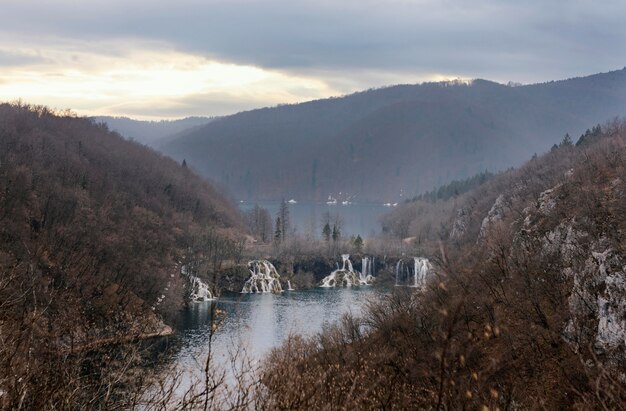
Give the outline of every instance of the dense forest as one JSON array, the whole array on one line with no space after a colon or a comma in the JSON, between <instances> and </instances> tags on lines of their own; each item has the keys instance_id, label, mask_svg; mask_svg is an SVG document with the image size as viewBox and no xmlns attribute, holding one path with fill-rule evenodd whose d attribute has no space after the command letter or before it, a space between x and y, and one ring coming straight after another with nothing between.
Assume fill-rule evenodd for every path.
<instances>
[{"instance_id":1,"label":"dense forest","mask_svg":"<svg viewBox=\"0 0 626 411\"><path fill-rule=\"evenodd\" d=\"M384 220L391 235L410 239L406 255L426 255L437 265L425 292L397 288L382 301L372 301L366 314L360 318L346 316L341 323L312 338L293 337L274 353L267 363L263 379L268 404L277 409L623 409L626 404L626 268L624 231L626 227L626 121L615 121L585 133L574 145L569 135L545 155L535 157L520 168L500 173L463 194L437 200L425 198L401 205Z\"/></svg>"},{"instance_id":2,"label":"dense forest","mask_svg":"<svg viewBox=\"0 0 626 411\"><path fill-rule=\"evenodd\" d=\"M453 197L456 197L484 183L495 175L487 170L466 179L460 180L454 180L447 184L438 187L438 188L419 194L411 199L407 199L406 202L413 202L421 200L426 200L431 202L441 200L446 200Z\"/></svg>"},{"instance_id":3,"label":"dense forest","mask_svg":"<svg viewBox=\"0 0 626 411\"><path fill-rule=\"evenodd\" d=\"M109 364L107 358L90 373L76 353L93 350L102 344L171 333L167 318L183 306L188 285L179 264L193 262L214 271L216 263L236 259L241 248L243 220L230 201L186 167L145 147L126 140L103 125L68 113L55 113L44 107L19 104L0 104L0 406L9 409L42 409L107 407L112 386L105 371ZM119 376L108 376L119 383Z\"/></svg>"},{"instance_id":4,"label":"dense forest","mask_svg":"<svg viewBox=\"0 0 626 411\"><path fill-rule=\"evenodd\" d=\"M626 69L582 78L523 86L508 86L484 80L403 85L371 90L341 97L249 111L217 119L206 125L184 133L161 147L164 152L187 162L205 176L224 185L238 198L247 200L293 198L300 200L326 200L330 194L338 200L396 202L455 180L462 180L485 170L496 171L519 165L535 153L543 153L566 134L578 135L591 125L606 121L626 111Z\"/></svg>"}]
</instances>

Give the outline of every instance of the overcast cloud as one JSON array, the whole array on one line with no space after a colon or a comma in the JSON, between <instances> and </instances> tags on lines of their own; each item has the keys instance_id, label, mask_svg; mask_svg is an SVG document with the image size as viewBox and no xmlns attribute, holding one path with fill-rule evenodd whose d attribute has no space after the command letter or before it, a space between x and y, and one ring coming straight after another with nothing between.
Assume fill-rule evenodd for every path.
<instances>
[{"instance_id":1,"label":"overcast cloud","mask_svg":"<svg viewBox=\"0 0 626 411\"><path fill-rule=\"evenodd\" d=\"M317 1L243 0L210 1L188 0L166 1L132 1L6 0L0 2L0 96L4 100L16 98L16 93L35 103L60 105L91 114L134 114L146 117L177 117L187 114L219 115L259 106L308 100L385 85L451 78L483 78L499 81L538 82L612 70L626 66L626 1L507 1L399 0ZM185 74L196 77L195 87L182 87L180 92L148 92L149 84L133 89L133 78L143 68L156 86ZM63 92L65 81L86 89L73 101L72 94ZM214 66L240 68L215 73ZM92 80L95 95L88 96ZM10 81L13 87L2 87ZM215 81L206 81L209 74Z\"/></svg>"}]
</instances>

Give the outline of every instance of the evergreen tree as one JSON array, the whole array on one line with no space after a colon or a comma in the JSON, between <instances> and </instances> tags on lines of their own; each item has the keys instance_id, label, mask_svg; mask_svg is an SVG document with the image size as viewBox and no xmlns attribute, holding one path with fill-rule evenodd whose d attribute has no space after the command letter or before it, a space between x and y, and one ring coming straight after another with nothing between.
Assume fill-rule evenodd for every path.
<instances>
[{"instance_id":1,"label":"evergreen tree","mask_svg":"<svg viewBox=\"0 0 626 411\"><path fill-rule=\"evenodd\" d=\"M322 232L324 238L326 242L330 242L331 234L332 233L331 228L328 222L324 225Z\"/></svg>"},{"instance_id":2,"label":"evergreen tree","mask_svg":"<svg viewBox=\"0 0 626 411\"><path fill-rule=\"evenodd\" d=\"M332 238L334 242L337 242L340 238L341 233L340 232L340 228L335 224L334 223L332 230Z\"/></svg>"},{"instance_id":3,"label":"evergreen tree","mask_svg":"<svg viewBox=\"0 0 626 411\"><path fill-rule=\"evenodd\" d=\"M276 227L274 235L274 239L277 244L281 244L283 237L283 235L281 230L282 224L280 216L278 216L276 220L276 224L275 227Z\"/></svg>"},{"instance_id":4,"label":"evergreen tree","mask_svg":"<svg viewBox=\"0 0 626 411\"><path fill-rule=\"evenodd\" d=\"M278 217L280 220L281 242L285 241L290 227L289 208L287 203L283 197L279 210L277 221L278 223Z\"/></svg>"},{"instance_id":5,"label":"evergreen tree","mask_svg":"<svg viewBox=\"0 0 626 411\"><path fill-rule=\"evenodd\" d=\"M561 142L559 146L560 147L567 147L572 146L572 140L568 133L566 133Z\"/></svg>"},{"instance_id":6,"label":"evergreen tree","mask_svg":"<svg viewBox=\"0 0 626 411\"><path fill-rule=\"evenodd\" d=\"M268 210L264 208L261 208L259 225L261 232L260 236L262 241L265 243L271 242L272 230L273 232L272 222L272 218Z\"/></svg>"},{"instance_id":7,"label":"evergreen tree","mask_svg":"<svg viewBox=\"0 0 626 411\"><path fill-rule=\"evenodd\" d=\"M362 238L360 235L356 235L358 236L354 239L353 244L354 251L356 254L360 254L362 252L364 243Z\"/></svg>"}]
</instances>

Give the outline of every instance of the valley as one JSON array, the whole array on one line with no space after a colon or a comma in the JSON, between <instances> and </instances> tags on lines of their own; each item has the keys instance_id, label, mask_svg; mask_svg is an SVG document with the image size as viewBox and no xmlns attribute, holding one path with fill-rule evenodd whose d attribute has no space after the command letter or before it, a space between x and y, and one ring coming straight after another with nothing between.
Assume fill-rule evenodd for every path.
<instances>
[{"instance_id":1,"label":"valley","mask_svg":"<svg viewBox=\"0 0 626 411\"><path fill-rule=\"evenodd\" d=\"M392 178L378 167L424 167L439 174L450 166L420 161L399 141L385 142L385 148L407 152L403 159L392 156L366 167L319 169L335 178L303 180L267 151L254 152L265 160L251 163L276 166L283 182L254 195L233 198L239 186L207 181L195 172L203 171L192 155L176 160L109 130L107 124L73 114L18 102L0 105L0 314L3 343L0 347L0 406L9 409L65 409L63 404L105 409L379 409L391 404L400 409L503 407L561 409L617 409L626 401L623 380L626 340L624 252L626 123L608 111L603 122L570 137L557 122L548 124L536 140L518 136L529 151L524 161L489 153L503 165L439 177L433 188L397 190L402 173ZM529 94L577 89L580 85L599 84L597 95L584 103L587 113L621 83L622 71L524 88ZM500 86L480 82L419 85L416 89L472 96ZM366 190L353 195L341 181L366 175L375 202ZM193 128L191 135L210 127L225 127L234 120L221 118ZM222 142L214 142L224 171L238 158L217 150ZM428 121L443 114L459 116L434 104ZM522 156L509 140L497 148ZM323 122L331 129L346 119L339 117ZM580 116L582 103L566 108ZM310 145L306 151L306 165L315 153ZM199 152L191 139L187 154ZM430 162L438 157L424 147ZM425 177L415 168L410 175Z\"/></svg>"},{"instance_id":2,"label":"valley","mask_svg":"<svg viewBox=\"0 0 626 411\"><path fill-rule=\"evenodd\" d=\"M236 199L250 201L292 199L308 202L324 202L330 197L342 201L396 203L456 180L462 180L485 171L495 172L518 166L533 155L547 151L565 135L578 136L595 125L622 115L626 109L626 70L618 70L589 76L545 83L520 86L509 86L485 80L440 82L395 86L365 91L341 97L249 111L217 119L206 125L182 133L158 148L163 152L189 164L200 174L227 188Z\"/></svg>"}]
</instances>

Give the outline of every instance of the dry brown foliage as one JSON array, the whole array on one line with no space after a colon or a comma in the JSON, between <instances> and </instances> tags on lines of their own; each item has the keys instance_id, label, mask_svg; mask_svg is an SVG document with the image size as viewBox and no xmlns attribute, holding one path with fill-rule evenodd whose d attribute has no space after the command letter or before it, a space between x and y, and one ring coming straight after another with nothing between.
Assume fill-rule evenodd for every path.
<instances>
[{"instance_id":1,"label":"dry brown foliage","mask_svg":"<svg viewBox=\"0 0 626 411\"><path fill-rule=\"evenodd\" d=\"M432 256L438 263L437 273L426 292L395 290L388 298L372 305L362 319L349 318L312 339L294 337L271 355L263 375L268 404L277 409L621 409L626 406L625 347L609 351L593 346L594 318L583 324L591 336L580 336L575 344L564 336L566 324L574 316L567 303L573 289L573 278L568 270L580 271L595 247L608 247L624 257L624 238L621 231L626 220L623 177L626 173L626 123L614 122L605 126L602 138L583 147L565 146L494 178L486 184L455 199L455 208L466 207L470 216L465 233L451 242L447 237L454 215L446 217L438 206L433 218L448 228L435 235L409 231L403 234L443 241L440 251ZM421 204L409 204L394 214L410 219L397 224L422 231L410 218L428 219ZM480 236L482 221L498 196L505 193L504 209ZM572 245L554 240L564 223L580 234Z\"/></svg>"}]
</instances>

